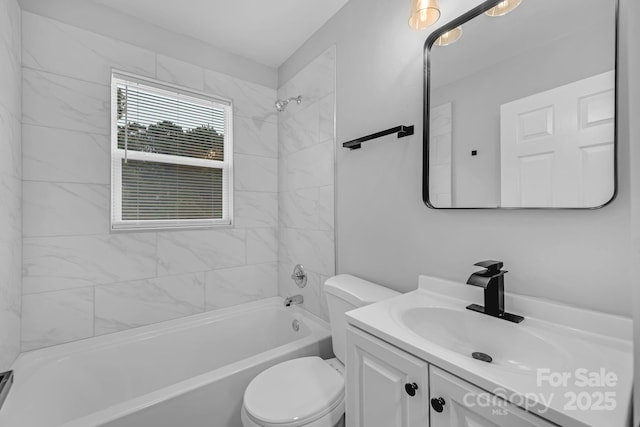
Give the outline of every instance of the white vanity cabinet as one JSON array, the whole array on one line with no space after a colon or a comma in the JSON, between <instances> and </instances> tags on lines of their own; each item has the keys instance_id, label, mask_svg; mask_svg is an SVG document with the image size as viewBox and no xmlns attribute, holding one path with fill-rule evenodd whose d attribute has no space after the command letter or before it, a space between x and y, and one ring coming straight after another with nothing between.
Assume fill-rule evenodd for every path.
<instances>
[{"instance_id":1,"label":"white vanity cabinet","mask_svg":"<svg viewBox=\"0 0 640 427\"><path fill-rule=\"evenodd\" d=\"M409 427L413 426L428 427L429 421L428 364L423 361L376 338L349 326L347 330L346 409L347 427Z\"/></svg>"},{"instance_id":2,"label":"white vanity cabinet","mask_svg":"<svg viewBox=\"0 0 640 427\"><path fill-rule=\"evenodd\" d=\"M430 399L431 403L430 414L431 427L551 427L555 425L512 404L508 403L500 398L481 389L432 365L431 364L429 379Z\"/></svg>"},{"instance_id":3,"label":"white vanity cabinet","mask_svg":"<svg viewBox=\"0 0 640 427\"><path fill-rule=\"evenodd\" d=\"M350 325L347 329L346 410L346 427L551 427L555 425L469 383L379 339Z\"/></svg>"}]
</instances>

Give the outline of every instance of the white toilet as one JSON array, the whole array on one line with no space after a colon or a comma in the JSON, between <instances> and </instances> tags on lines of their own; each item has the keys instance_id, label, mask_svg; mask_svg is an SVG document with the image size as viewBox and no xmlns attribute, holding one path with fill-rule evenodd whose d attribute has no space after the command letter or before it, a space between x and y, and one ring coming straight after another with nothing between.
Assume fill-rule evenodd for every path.
<instances>
[{"instance_id":1,"label":"white toilet","mask_svg":"<svg viewBox=\"0 0 640 427\"><path fill-rule=\"evenodd\" d=\"M243 427L344 427L345 399L344 372L346 337L346 325L344 313L359 307L398 295L397 292L350 275L343 274L328 279L324 285L329 311L333 349L336 358L327 360L316 357L305 357L286 361L265 370L253 379L245 391L241 416Z\"/></svg>"}]
</instances>

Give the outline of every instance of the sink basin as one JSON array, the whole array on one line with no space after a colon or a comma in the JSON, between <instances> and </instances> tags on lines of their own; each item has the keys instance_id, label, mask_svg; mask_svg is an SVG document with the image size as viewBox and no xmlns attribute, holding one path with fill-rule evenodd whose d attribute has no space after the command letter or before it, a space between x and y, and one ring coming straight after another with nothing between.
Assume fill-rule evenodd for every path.
<instances>
[{"instance_id":1,"label":"sink basin","mask_svg":"<svg viewBox=\"0 0 640 427\"><path fill-rule=\"evenodd\" d=\"M484 353L492 358L491 362L478 362L535 374L538 368L550 368L554 370L562 370L568 366L569 356L562 348L532 329L525 327L526 323L517 324L465 309L456 309L440 307L414 307L402 312L399 317L400 322L415 334L432 343L471 358L473 353ZM480 354L474 358L483 358Z\"/></svg>"}]
</instances>

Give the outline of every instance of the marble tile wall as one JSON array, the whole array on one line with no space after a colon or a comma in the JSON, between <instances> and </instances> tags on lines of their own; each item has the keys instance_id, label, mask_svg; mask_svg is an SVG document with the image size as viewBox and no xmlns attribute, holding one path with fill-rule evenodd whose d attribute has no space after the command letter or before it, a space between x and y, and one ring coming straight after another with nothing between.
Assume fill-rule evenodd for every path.
<instances>
[{"instance_id":1,"label":"marble tile wall","mask_svg":"<svg viewBox=\"0 0 640 427\"><path fill-rule=\"evenodd\" d=\"M278 225L278 117L274 107L276 90L193 65L24 11L22 15L22 46L23 228L22 350L28 350L117 331L277 295ZM191 231L135 232L109 233L110 163L109 144L110 74L112 68L154 78L233 99L234 106L235 196L235 226L231 228ZM13 132L21 132L17 124Z\"/></svg>"},{"instance_id":2,"label":"marble tile wall","mask_svg":"<svg viewBox=\"0 0 640 427\"><path fill-rule=\"evenodd\" d=\"M315 314L328 320L326 299L322 290L324 281L335 273L334 210L334 153L335 147L334 124L335 86L335 48L330 48L278 89L278 98L283 99L302 94L303 104L289 104L285 112L280 113L278 125L279 171L278 187L279 241L279 257L278 270L280 295L285 297L296 294L303 294L305 308ZM290 278L295 264L303 264L308 274L308 285L300 290Z\"/></svg>"},{"instance_id":3,"label":"marble tile wall","mask_svg":"<svg viewBox=\"0 0 640 427\"><path fill-rule=\"evenodd\" d=\"M0 362L0 371L7 370L20 351L21 289L22 214L21 205L21 120L21 13L17 0L0 0L0 178Z\"/></svg>"}]
</instances>

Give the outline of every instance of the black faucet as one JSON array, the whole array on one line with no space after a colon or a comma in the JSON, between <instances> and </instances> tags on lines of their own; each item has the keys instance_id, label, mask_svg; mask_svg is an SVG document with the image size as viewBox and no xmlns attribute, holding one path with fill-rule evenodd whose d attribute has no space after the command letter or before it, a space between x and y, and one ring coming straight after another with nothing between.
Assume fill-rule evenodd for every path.
<instances>
[{"instance_id":1,"label":"black faucet","mask_svg":"<svg viewBox=\"0 0 640 427\"><path fill-rule=\"evenodd\" d=\"M511 321L519 324L525 318L504 311L504 274L509 271L501 270L504 264L500 261L488 260L473 264L485 268L484 270L473 273L467 280L467 284L484 288L484 306L473 304L466 307L467 309Z\"/></svg>"}]
</instances>

